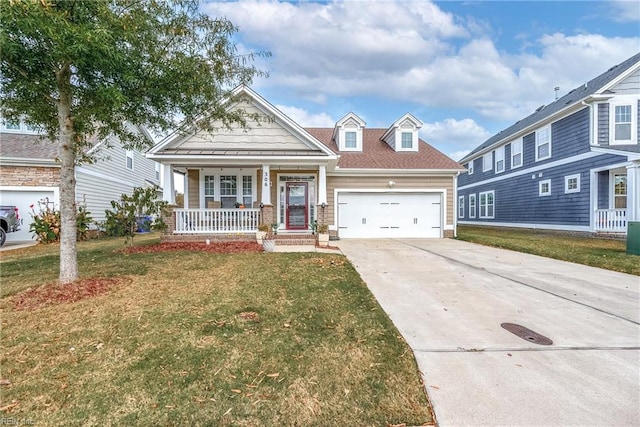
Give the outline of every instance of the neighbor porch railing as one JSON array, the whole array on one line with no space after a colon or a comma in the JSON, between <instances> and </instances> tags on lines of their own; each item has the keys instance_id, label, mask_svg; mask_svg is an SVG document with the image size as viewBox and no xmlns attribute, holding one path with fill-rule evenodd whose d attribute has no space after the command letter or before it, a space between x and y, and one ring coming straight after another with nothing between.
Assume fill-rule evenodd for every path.
<instances>
[{"instance_id":1,"label":"neighbor porch railing","mask_svg":"<svg viewBox=\"0 0 640 427\"><path fill-rule=\"evenodd\" d=\"M595 212L595 231L606 232L627 232L627 209L597 209Z\"/></svg>"},{"instance_id":2,"label":"neighbor porch railing","mask_svg":"<svg viewBox=\"0 0 640 427\"><path fill-rule=\"evenodd\" d=\"M191 234L226 233L235 232L256 232L260 221L260 209L246 208L243 209L238 208L234 209L174 209L176 221L174 233Z\"/></svg>"}]
</instances>

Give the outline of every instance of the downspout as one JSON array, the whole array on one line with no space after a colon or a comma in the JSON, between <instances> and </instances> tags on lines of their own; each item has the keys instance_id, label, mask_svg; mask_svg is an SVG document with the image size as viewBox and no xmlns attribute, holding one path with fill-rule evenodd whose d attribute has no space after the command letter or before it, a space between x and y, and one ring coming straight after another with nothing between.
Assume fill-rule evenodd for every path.
<instances>
[{"instance_id":1,"label":"downspout","mask_svg":"<svg viewBox=\"0 0 640 427\"><path fill-rule=\"evenodd\" d=\"M590 173L589 210L589 224L591 232L595 232L595 220L597 205L597 176L592 172ZM589 119L590 123L589 142L589 146L591 147L595 145L597 129L597 124L595 120L594 105L581 100L581 104L589 108Z\"/></svg>"},{"instance_id":2,"label":"downspout","mask_svg":"<svg viewBox=\"0 0 640 427\"><path fill-rule=\"evenodd\" d=\"M457 238L457 222L458 208L457 204L458 199L457 190L457 181L458 177L460 174L460 172L457 172L455 178L454 176L453 185L453 203L454 207L453 212L453 225L454 231L453 229L454 238Z\"/></svg>"}]
</instances>

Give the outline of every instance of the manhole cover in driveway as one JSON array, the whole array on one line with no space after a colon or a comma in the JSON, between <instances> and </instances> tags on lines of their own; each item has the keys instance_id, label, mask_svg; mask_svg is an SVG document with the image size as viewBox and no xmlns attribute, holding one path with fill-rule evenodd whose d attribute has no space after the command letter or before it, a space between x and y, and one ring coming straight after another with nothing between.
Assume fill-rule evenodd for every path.
<instances>
[{"instance_id":1,"label":"manhole cover in driveway","mask_svg":"<svg viewBox=\"0 0 640 427\"><path fill-rule=\"evenodd\" d=\"M508 331L525 340L529 342L541 345L549 345L554 344L552 340L529 329L523 326L517 324L509 323L502 323L501 327Z\"/></svg>"}]
</instances>

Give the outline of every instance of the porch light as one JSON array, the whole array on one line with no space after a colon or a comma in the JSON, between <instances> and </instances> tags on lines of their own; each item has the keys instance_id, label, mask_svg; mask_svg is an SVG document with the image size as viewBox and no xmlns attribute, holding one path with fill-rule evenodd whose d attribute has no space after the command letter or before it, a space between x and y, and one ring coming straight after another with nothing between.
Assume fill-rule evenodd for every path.
<instances>
[{"instance_id":1,"label":"porch light","mask_svg":"<svg viewBox=\"0 0 640 427\"><path fill-rule=\"evenodd\" d=\"M391 188L395 186L395 181L390 180L389 182L388 180L388 186Z\"/></svg>"}]
</instances>

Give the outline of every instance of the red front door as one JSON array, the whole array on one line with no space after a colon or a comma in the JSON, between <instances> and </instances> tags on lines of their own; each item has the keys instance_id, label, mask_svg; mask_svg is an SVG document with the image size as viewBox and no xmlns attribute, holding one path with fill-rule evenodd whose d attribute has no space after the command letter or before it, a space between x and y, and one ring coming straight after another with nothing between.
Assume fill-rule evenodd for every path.
<instances>
[{"instance_id":1,"label":"red front door","mask_svg":"<svg viewBox=\"0 0 640 427\"><path fill-rule=\"evenodd\" d=\"M308 214L308 184L305 182L288 182L286 185L286 228L295 230L308 229L308 224L307 220Z\"/></svg>"}]
</instances>

